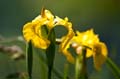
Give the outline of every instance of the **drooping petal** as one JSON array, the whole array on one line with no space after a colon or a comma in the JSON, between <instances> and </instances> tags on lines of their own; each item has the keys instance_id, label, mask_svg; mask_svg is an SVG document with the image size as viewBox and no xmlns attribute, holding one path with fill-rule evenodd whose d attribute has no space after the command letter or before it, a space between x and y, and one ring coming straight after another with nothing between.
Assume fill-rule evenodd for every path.
<instances>
[{"instance_id":1,"label":"drooping petal","mask_svg":"<svg viewBox=\"0 0 120 79\"><path fill-rule=\"evenodd\" d=\"M94 45L93 53L94 51L93 55L94 63L94 65L97 70L100 70L101 67L105 61L107 56L107 52L108 53L106 45L102 42L99 43Z\"/></svg>"},{"instance_id":2,"label":"drooping petal","mask_svg":"<svg viewBox=\"0 0 120 79\"><path fill-rule=\"evenodd\" d=\"M75 59L74 58L68 50L64 50L62 51L64 55L65 55L67 59L70 63L74 63L75 61Z\"/></svg>"},{"instance_id":3,"label":"drooping petal","mask_svg":"<svg viewBox=\"0 0 120 79\"><path fill-rule=\"evenodd\" d=\"M34 46L38 48L46 49L50 43L49 40L45 39L44 39L41 37L39 35L35 30L36 29L38 25L34 25L33 23L28 23L24 25L23 30L23 35L26 41L29 42L31 40Z\"/></svg>"},{"instance_id":4,"label":"drooping petal","mask_svg":"<svg viewBox=\"0 0 120 79\"><path fill-rule=\"evenodd\" d=\"M66 35L62 36L61 41L62 39L60 46L60 50L59 48L60 52L61 52L66 56L68 61L72 63L74 63L74 59L70 52L69 53L68 49L70 46L70 41L74 35L75 35L73 30L72 27L72 23L70 22L68 22L68 18L62 19L56 16L55 21L55 25L61 25L67 29L68 33Z\"/></svg>"}]
</instances>

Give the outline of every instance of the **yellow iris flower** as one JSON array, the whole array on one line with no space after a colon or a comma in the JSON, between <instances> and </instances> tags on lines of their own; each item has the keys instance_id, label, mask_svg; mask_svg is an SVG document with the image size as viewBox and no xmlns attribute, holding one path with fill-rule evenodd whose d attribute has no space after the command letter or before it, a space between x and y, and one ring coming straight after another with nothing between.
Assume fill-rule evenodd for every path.
<instances>
[{"instance_id":1,"label":"yellow iris flower","mask_svg":"<svg viewBox=\"0 0 120 79\"><path fill-rule=\"evenodd\" d=\"M64 51L62 52L67 52L68 53L69 52L68 49L70 46L70 44L74 44L73 43L77 45L77 47L81 46L85 46L89 48L87 48L86 57L90 57L93 56L94 64L95 68L98 70L100 69L102 64L104 63L107 56L107 49L106 45L102 42L101 43L98 37L98 35L94 34L93 29L89 29L91 30L88 30L84 32L79 32L77 31L76 33L77 35L73 37L67 45ZM81 50L78 50L77 53L81 52Z\"/></svg>"},{"instance_id":2,"label":"yellow iris flower","mask_svg":"<svg viewBox=\"0 0 120 79\"><path fill-rule=\"evenodd\" d=\"M45 49L49 46L50 42L43 34L42 27L46 26L48 31L48 35L50 31L50 30L54 28L55 26L60 25L64 27L68 30L68 34L62 37L62 42L60 46L61 46L63 50L66 44L74 35L74 33L72 29L72 23L70 22L68 22L68 18L62 19L57 16L54 16L49 10L43 9L41 13L42 14L38 16L31 22L29 22L23 26L23 35L26 41L29 42L31 40L33 45L38 48L40 48Z\"/></svg>"}]
</instances>

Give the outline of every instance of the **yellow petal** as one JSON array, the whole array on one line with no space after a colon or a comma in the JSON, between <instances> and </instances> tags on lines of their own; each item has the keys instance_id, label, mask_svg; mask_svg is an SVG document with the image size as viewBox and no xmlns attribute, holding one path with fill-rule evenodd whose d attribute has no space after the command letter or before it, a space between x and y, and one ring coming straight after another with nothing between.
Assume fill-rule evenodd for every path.
<instances>
[{"instance_id":1,"label":"yellow petal","mask_svg":"<svg viewBox=\"0 0 120 79\"><path fill-rule=\"evenodd\" d=\"M35 25L32 23L28 23L24 25L23 30L23 35L26 41L29 42L31 40L34 46L38 48L46 49L50 43L49 41L41 37L40 36L36 31L37 25Z\"/></svg>"},{"instance_id":2,"label":"yellow petal","mask_svg":"<svg viewBox=\"0 0 120 79\"><path fill-rule=\"evenodd\" d=\"M32 43L33 43L35 47L43 49L45 49L49 46L50 42L49 41L45 39L41 39L41 38L36 36L36 38L35 36L33 40L32 38Z\"/></svg>"},{"instance_id":3,"label":"yellow petal","mask_svg":"<svg viewBox=\"0 0 120 79\"><path fill-rule=\"evenodd\" d=\"M75 62L74 58L69 51L65 50L63 50L63 54L65 55L67 59L70 63L74 63Z\"/></svg>"},{"instance_id":4,"label":"yellow petal","mask_svg":"<svg viewBox=\"0 0 120 79\"><path fill-rule=\"evenodd\" d=\"M97 70L100 70L101 67L105 61L107 56L107 52L108 53L106 45L104 43L100 42L101 43L96 44L94 47L93 60L94 58L94 65Z\"/></svg>"},{"instance_id":5,"label":"yellow petal","mask_svg":"<svg viewBox=\"0 0 120 79\"><path fill-rule=\"evenodd\" d=\"M74 59L70 52L68 51L68 47L69 48L71 43L70 42L73 36L75 35L73 30L72 27L72 23L70 22L68 22L68 18L62 19L56 16L55 21L56 24L54 25L61 25L67 29L68 31L68 33L66 35L62 36L62 41L60 45L60 50L59 48L60 52L61 52L65 55L68 61L72 63L74 62Z\"/></svg>"},{"instance_id":6,"label":"yellow petal","mask_svg":"<svg viewBox=\"0 0 120 79\"><path fill-rule=\"evenodd\" d=\"M44 9L42 9L41 14L41 15L43 18L47 18L48 20L53 19L54 19L54 17L52 13L48 10Z\"/></svg>"},{"instance_id":7,"label":"yellow petal","mask_svg":"<svg viewBox=\"0 0 120 79\"><path fill-rule=\"evenodd\" d=\"M72 63L74 63L74 59L70 52L69 53L68 49L70 46L71 42L70 41L74 35L74 34L73 30L72 32L69 31L67 35L63 37L62 36L62 41L60 45L60 50L59 48L60 52L61 52L66 56L68 61Z\"/></svg>"},{"instance_id":8,"label":"yellow petal","mask_svg":"<svg viewBox=\"0 0 120 79\"><path fill-rule=\"evenodd\" d=\"M93 47L94 43L98 43L99 41L98 35L94 34L93 29L89 29L91 30L88 30L84 32L82 32L76 31L77 36L74 37L73 40L74 41L80 45L86 46L92 48L92 45Z\"/></svg>"},{"instance_id":9,"label":"yellow petal","mask_svg":"<svg viewBox=\"0 0 120 79\"><path fill-rule=\"evenodd\" d=\"M87 49L86 56L87 58L92 56L93 55L93 51L91 49Z\"/></svg>"}]
</instances>

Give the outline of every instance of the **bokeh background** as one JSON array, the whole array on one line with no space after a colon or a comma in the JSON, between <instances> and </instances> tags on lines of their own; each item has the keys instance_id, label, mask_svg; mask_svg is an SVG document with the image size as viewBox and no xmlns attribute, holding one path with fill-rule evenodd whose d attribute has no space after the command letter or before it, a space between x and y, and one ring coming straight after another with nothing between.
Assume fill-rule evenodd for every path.
<instances>
[{"instance_id":1,"label":"bokeh background","mask_svg":"<svg viewBox=\"0 0 120 79\"><path fill-rule=\"evenodd\" d=\"M41 9L43 6L47 9L51 11L56 15L63 18L67 16L69 19L73 24L74 29L82 31L92 28L94 29L95 33L99 34L100 39L107 44L109 51L109 57L111 57L116 64L120 67L120 42L120 0L0 0L0 35L1 35L8 38L22 35L22 30L23 26L25 23L30 21L40 14ZM5 79L5 75L6 76L11 73L18 71L25 71L25 59L24 61L22 60L17 63L15 61L9 60L11 59L7 56L1 53L0 54L0 79ZM114 78L111 72L105 67L103 67L103 71L96 73L92 69L88 70L90 71L90 79L112 79ZM39 79L40 74L42 74L41 69L43 69L44 68L38 69L41 67L39 61L40 63L39 58L35 57L34 57L36 61L34 63L36 67L34 69L34 79ZM63 67L59 64L63 63L61 60L61 56L63 60L64 58L65 57L59 54L56 54L56 56L55 67L59 69L57 70L63 70ZM17 42L12 43L8 45L15 44L21 45L21 46L25 51L25 44ZM69 73L73 75L72 71ZM52 78L55 79L60 79L58 78ZM59 33L57 34L61 33L62 29ZM37 54L34 55L37 56Z\"/></svg>"}]
</instances>

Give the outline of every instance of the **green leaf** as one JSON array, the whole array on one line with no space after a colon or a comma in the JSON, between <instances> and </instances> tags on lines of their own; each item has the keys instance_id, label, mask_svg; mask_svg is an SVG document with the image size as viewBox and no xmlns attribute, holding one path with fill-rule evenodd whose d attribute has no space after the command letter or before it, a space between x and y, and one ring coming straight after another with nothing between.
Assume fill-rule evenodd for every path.
<instances>
[{"instance_id":1,"label":"green leaf","mask_svg":"<svg viewBox=\"0 0 120 79\"><path fill-rule=\"evenodd\" d=\"M30 40L28 43L27 49L27 53L26 51L27 55L27 68L29 79L32 79L32 71L33 59L33 55L32 44Z\"/></svg>"},{"instance_id":2,"label":"green leaf","mask_svg":"<svg viewBox=\"0 0 120 79\"><path fill-rule=\"evenodd\" d=\"M50 45L49 46L46 50L47 61L48 69L48 79L51 79L51 73L53 66L55 54L55 33L54 29L51 29L50 33L49 31L48 40L50 41Z\"/></svg>"},{"instance_id":3,"label":"green leaf","mask_svg":"<svg viewBox=\"0 0 120 79\"><path fill-rule=\"evenodd\" d=\"M42 66L42 70L44 70L42 73L45 75L46 71L45 68L46 66L45 66L47 63L46 63L46 59L43 57L43 55L40 53L37 52L36 54L37 54L37 56L39 56L39 59L41 63L44 63L41 65ZM62 72L57 67L53 67L53 72L58 79L63 79L63 75L62 75ZM47 79L46 76L41 79ZM45 64L45 65L44 65ZM43 76L43 75L42 76Z\"/></svg>"},{"instance_id":4,"label":"green leaf","mask_svg":"<svg viewBox=\"0 0 120 79\"><path fill-rule=\"evenodd\" d=\"M106 61L107 66L111 69L113 74L115 75L116 79L120 79L120 68L108 57Z\"/></svg>"}]
</instances>

